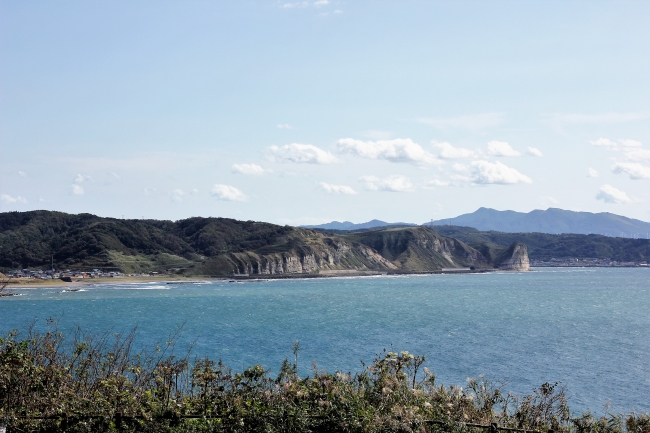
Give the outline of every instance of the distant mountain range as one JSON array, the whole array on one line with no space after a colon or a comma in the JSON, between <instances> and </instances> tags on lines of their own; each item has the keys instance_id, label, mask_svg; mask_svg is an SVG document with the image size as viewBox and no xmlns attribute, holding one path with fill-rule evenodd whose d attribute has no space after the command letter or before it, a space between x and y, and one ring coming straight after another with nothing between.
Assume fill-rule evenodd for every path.
<instances>
[{"instance_id":1,"label":"distant mountain range","mask_svg":"<svg viewBox=\"0 0 650 433\"><path fill-rule=\"evenodd\" d=\"M452 218L438 220L421 224L437 226L448 225L470 227L483 231L496 231L508 233L534 233L561 234L599 234L612 237L635 238L646 238L650 236L650 223L609 213L578 212L553 208L545 210L536 210L526 213L511 211L502 211L481 207L477 211ZM326 224L306 226L302 227L316 229L348 231L370 229L391 226L415 226L411 223L389 223L375 219L365 223L355 224L348 221L342 222L334 221Z\"/></svg>"},{"instance_id":2,"label":"distant mountain range","mask_svg":"<svg viewBox=\"0 0 650 433\"><path fill-rule=\"evenodd\" d=\"M363 223L356 224L349 221L340 222L338 221L334 221L329 223L318 225L311 225L299 226L303 228L333 230L342 230L347 231L367 229L391 226L416 226L418 224L397 222L398 223L389 223L374 219L373 220Z\"/></svg>"},{"instance_id":3,"label":"distant mountain range","mask_svg":"<svg viewBox=\"0 0 650 433\"><path fill-rule=\"evenodd\" d=\"M553 208L545 210L536 210L526 213L511 211L502 211L481 207L477 211L452 218L434 221L425 225L451 225L472 227L482 231L497 231L509 233L535 232L553 234L599 234L612 237L645 238L650 234L650 223L609 213L578 212Z\"/></svg>"}]
</instances>

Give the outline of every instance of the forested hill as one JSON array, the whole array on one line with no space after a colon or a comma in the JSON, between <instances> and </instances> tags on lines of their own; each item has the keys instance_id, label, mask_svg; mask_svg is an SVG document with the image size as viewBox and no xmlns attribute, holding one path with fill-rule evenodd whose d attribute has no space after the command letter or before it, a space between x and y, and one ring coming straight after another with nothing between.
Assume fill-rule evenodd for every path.
<instances>
[{"instance_id":1,"label":"forested hill","mask_svg":"<svg viewBox=\"0 0 650 433\"><path fill-rule=\"evenodd\" d=\"M543 260L554 258L608 258L619 261L650 261L650 240L644 239L616 238L599 235L569 234L562 234L558 235L541 233L508 233L496 231L480 231L474 228L461 226L446 225L432 227L440 234L461 240L471 246L477 246L491 243L503 246L509 245L516 240L527 245L530 259Z\"/></svg>"},{"instance_id":2,"label":"forested hill","mask_svg":"<svg viewBox=\"0 0 650 433\"><path fill-rule=\"evenodd\" d=\"M375 231L366 235L355 234L350 236L324 233L314 230L250 221L241 221L223 218L191 218L179 221L131 220L103 218L88 214L73 215L59 212L33 211L0 213L0 271L39 267L48 269L53 258L55 268L118 270L129 273L134 272L172 270L190 275L313 273L347 270L364 271L428 271L461 267L491 268L505 263L509 258L502 254L508 246L496 248L500 252L487 259L481 253L459 241L440 235L429 227L393 228Z\"/></svg>"}]
</instances>

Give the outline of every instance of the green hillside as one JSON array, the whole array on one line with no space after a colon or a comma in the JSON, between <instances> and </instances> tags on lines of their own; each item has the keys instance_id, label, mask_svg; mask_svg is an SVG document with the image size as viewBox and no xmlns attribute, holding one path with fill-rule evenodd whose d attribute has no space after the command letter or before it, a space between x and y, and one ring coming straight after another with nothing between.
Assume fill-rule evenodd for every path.
<instances>
[{"instance_id":1,"label":"green hillside","mask_svg":"<svg viewBox=\"0 0 650 433\"><path fill-rule=\"evenodd\" d=\"M392 271L427 271L450 267L491 267L494 263L463 242L440 235L426 227L393 228L363 233L342 235L307 229L250 221L241 221L223 218L191 218L175 222L151 220L122 220L85 214L73 215L59 212L33 211L0 213L0 270L28 268L49 268L53 258L56 269L88 269L117 270L128 273L171 270L188 275L274 274L289 273L317 273L323 270Z\"/></svg>"}]
</instances>

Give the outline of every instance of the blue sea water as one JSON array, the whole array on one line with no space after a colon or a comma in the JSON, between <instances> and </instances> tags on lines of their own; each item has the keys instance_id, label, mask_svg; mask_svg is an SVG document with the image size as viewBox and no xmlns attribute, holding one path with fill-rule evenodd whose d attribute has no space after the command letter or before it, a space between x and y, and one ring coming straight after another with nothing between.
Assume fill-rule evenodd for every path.
<instances>
[{"instance_id":1,"label":"blue sea water","mask_svg":"<svg viewBox=\"0 0 650 433\"><path fill-rule=\"evenodd\" d=\"M553 268L524 273L499 273L460 275L395 276L256 281L237 283L219 281L197 284L136 283L88 286L85 291L60 293L61 289L20 289L24 296L0 299L0 332L24 328L36 320L36 327L44 327L46 318L58 318L60 328L67 332L77 325L91 332L123 332L138 326L138 344L152 346L166 341L170 332L182 326L179 346L182 350L194 342L194 355L219 358L236 370L258 363L276 373L283 359L291 354L293 340L300 340L300 373L309 374L314 360L322 370L358 371L384 348L427 355L426 365L435 373L440 383L464 385L467 378L482 375L507 382L505 389L524 395L543 383L560 381L567 389L573 413L589 410L602 414L609 403L609 411L650 411L650 269Z\"/></svg>"}]
</instances>

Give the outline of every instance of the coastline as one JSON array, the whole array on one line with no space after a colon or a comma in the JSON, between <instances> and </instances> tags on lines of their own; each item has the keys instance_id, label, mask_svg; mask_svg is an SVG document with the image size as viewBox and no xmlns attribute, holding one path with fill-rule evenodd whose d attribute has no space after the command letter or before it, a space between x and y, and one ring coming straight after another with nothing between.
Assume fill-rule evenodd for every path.
<instances>
[{"instance_id":1,"label":"coastline","mask_svg":"<svg viewBox=\"0 0 650 433\"><path fill-rule=\"evenodd\" d=\"M327 271L320 273L265 274L218 276L185 276L181 275L159 276L93 278L77 279L73 278L72 282L66 282L59 279L53 280L19 279L9 279L8 288L45 288L68 287L82 287L99 284L150 283L173 283L186 284L218 280L237 281L296 279L330 278L376 276L430 275L435 274L476 274L496 272L527 272L534 271L533 267L538 269L557 268L634 268L649 269L645 266L606 266L563 265L559 266L531 266L530 271L505 271L497 269L455 270L413 271L393 271L389 272L344 270L338 271Z\"/></svg>"},{"instance_id":2,"label":"coastline","mask_svg":"<svg viewBox=\"0 0 650 433\"><path fill-rule=\"evenodd\" d=\"M83 287L98 284L151 283L175 283L186 284L198 282L221 280L230 281L272 280L285 279L339 278L344 277L415 275L444 274L473 274L499 271L490 269L462 270L410 271L394 271L390 272L368 271L328 271L321 273L304 273L237 275L223 276L184 276L180 275L160 276L125 277L87 278L73 278L71 283L58 279L47 280L27 279L9 279L8 288L34 288Z\"/></svg>"}]
</instances>

